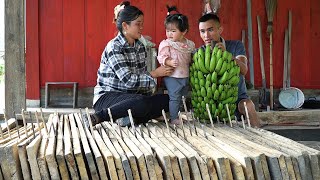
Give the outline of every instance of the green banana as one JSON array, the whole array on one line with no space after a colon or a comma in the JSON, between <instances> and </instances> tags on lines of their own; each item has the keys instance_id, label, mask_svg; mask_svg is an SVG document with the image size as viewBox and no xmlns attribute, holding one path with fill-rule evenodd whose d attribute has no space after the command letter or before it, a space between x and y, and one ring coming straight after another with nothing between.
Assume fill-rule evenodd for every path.
<instances>
[{"instance_id":1,"label":"green banana","mask_svg":"<svg viewBox=\"0 0 320 180\"><path fill-rule=\"evenodd\" d=\"M219 103L218 106L219 111L221 112L223 109L223 104L221 103Z\"/></svg>"},{"instance_id":2,"label":"green banana","mask_svg":"<svg viewBox=\"0 0 320 180\"><path fill-rule=\"evenodd\" d=\"M208 88L210 87L211 90L211 82L210 81L206 81L205 83L205 87Z\"/></svg>"},{"instance_id":3,"label":"green banana","mask_svg":"<svg viewBox=\"0 0 320 180\"><path fill-rule=\"evenodd\" d=\"M223 103L221 104L229 104L231 101L232 103L233 97L229 97L221 102Z\"/></svg>"},{"instance_id":4,"label":"green banana","mask_svg":"<svg viewBox=\"0 0 320 180\"><path fill-rule=\"evenodd\" d=\"M211 80L212 83L217 83L217 79L218 75L216 71L215 71L212 73Z\"/></svg>"},{"instance_id":5,"label":"green banana","mask_svg":"<svg viewBox=\"0 0 320 180\"><path fill-rule=\"evenodd\" d=\"M211 114L213 114L216 110L216 104L214 102L211 106Z\"/></svg>"},{"instance_id":6,"label":"green banana","mask_svg":"<svg viewBox=\"0 0 320 180\"><path fill-rule=\"evenodd\" d=\"M197 77L200 79L204 79L204 75L203 75L202 71L198 71L197 74L198 72Z\"/></svg>"},{"instance_id":7,"label":"green banana","mask_svg":"<svg viewBox=\"0 0 320 180\"><path fill-rule=\"evenodd\" d=\"M209 103L209 98L208 97L204 97L204 101L205 103Z\"/></svg>"},{"instance_id":8,"label":"green banana","mask_svg":"<svg viewBox=\"0 0 320 180\"><path fill-rule=\"evenodd\" d=\"M213 49L212 54L212 55L216 56L219 49L216 45Z\"/></svg>"},{"instance_id":9,"label":"green banana","mask_svg":"<svg viewBox=\"0 0 320 180\"><path fill-rule=\"evenodd\" d=\"M217 90L217 84L213 83L211 87L213 93L214 92Z\"/></svg>"},{"instance_id":10,"label":"green banana","mask_svg":"<svg viewBox=\"0 0 320 180\"><path fill-rule=\"evenodd\" d=\"M214 92L213 100L214 98L214 100L218 100L220 94L217 88Z\"/></svg>"},{"instance_id":11,"label":"green banana","mask_svg":"<svg viewBox=\"0 0 320 180\"><path fill-rule=\"evenodd\" d=\"M199 68L199 64L197 59L194 63L195 65L195 69L197 70L201 70Z\"/></svg>"},{"instance_id":12,"label":"green banana","mask_svg":"<svg viewBox=\"0 0 320 180\"><path fill-rule=\"evenodd\" d=\"M227 81L229 76L229 72L227 71L225 71L221 78L220 78L218 82L219 84L223 84Z\"/></svg>"},{"instance_id":13,"label":"green banana","mask_svg":"<svg viewBox=\"0 0 320 180\"><path fill-rule=\"evenodd\" d=\"M223 89L224 89L222 84L221 83L218 87L218 90L220 94L222 93Z\"/></svg>"},{"instance_id":14,"label":"green banana","mask_svg":"<svg viewBox=\"0 0 320 180\"><path fill-rule=\"evenodd\" d=\"M211 57L210 58L211 53L211 49L210 45L207 45L205 51L205 67L208 71L209 70Z\"/></svg>"},{"instance_id":15,"label":"green banana","mask_svg":"<svg viewBox=\"0 0 320 180\"><path fill-rule=\"evenodd\" d=\"M205 67L205 57L204 50L201 48L199 48L198 51L198 60L199 70L203 72L204 73L208 73L207 69Z\"/></svg>"},{"instance_id":16,"label":"green banana","mask_svg":"<svg viewBox=\"0 0 320 180\"><path fill-rule=\"evenodd\" d=\"M227 58L228 62L230 62L231 61L233 56L232 57L232 53L229 52Z\"/></svg>"},{"instance_id":17,"label":"green banana","mask_svg":"<svg viewBox=\"0 0 320 180\"><path fill-rule=\"evenodd\" d=\"M227 60L228 55L228 51L223 51L222 56L223 58Z\"/></svg>"},{"instance_id":18,"label":"green banana","mask_svg":"<svg viewBox=\"0 0 320 180\"><path fill-rule=\"evenodd\" d=\"M223 63L223 59L221 58L219 58L217 62L217 64L215 68L215 71L219 73L219 72L221 68Z\"/></svg>"},{"instance_id":19,"label":"green banana","mask_svg":"<svg viewBox=\"0 0 320 180\"><path fill-rule=\"evenodd\" d=\"M201 87L205 86L205 82L207 82L203 79L200 79L199 82L200 87Z\"/></svg>"},{"instance_id":20,"label":"green banana","mask_svg":"<svg viewBox=\"0 0 320 180\"><path fill-rule=\"evenodd\" d=\"M212 82L211 81L211 76L213 75L209 74L206 76L206 81Z\"/></svg>"},{"instance_id":21,"label":"green banana","mask_svg":"<svg viewBox=\"0 0 320 180\"><path fill-rule=\"evenodd\" d=\"M207 87L209 88L206 88L207 92L207 98L212 98L212 91L211 87Z\"/></svg>"},{"instance_id":22,"label":"green banana","mask_svg":"<svg viewBox=\"0 0 320 180\"><path fill-rule=\"evenodd\" d=\"M222 50L220 49L219 48L216 55L218 60L219 59L220 59L222 55Z\"/></svg>"},{"instance_id":23,"label":"green banana","mask_svg":"<svg viewBox=\"0 0 320 180\"><path fill-rule=\"evenodd\" d=\"M205 87L201 87L201 95L202 97L206 97L207 94L206 91Z\"/></svg>"},{"instance_id":24,"label":"green banana","mask_svg":"<svg viewBox=\"0 0 320 180\"><path fill-rule=\"evenodd\" d=\"M217 60L216 56L214 55L212 55L211 58L209 69L210 72L212 73L214 70L216 66Z\"/></svg>"},{"instance_id":25,"label":"green banana","mask_svg":"<svg viewBox=\"0 0 320 180\"><path fill-rule=\"evenodd\" d=\"M224 74L224 73L227 69L228 62L226 61L224 61L220 70L218 73L218 75L220 75Z\"/></svg>"},{"instance_id":26,"label":"green banana","mask_svg":"<svg viewBox=\"0 0 320 180\"><path fill-rule=\"evenodd\" d=\"M219 98L219 101L223 101L226 97L226 92L224 91L222 91Z\"/></svg>"}]
</instances>

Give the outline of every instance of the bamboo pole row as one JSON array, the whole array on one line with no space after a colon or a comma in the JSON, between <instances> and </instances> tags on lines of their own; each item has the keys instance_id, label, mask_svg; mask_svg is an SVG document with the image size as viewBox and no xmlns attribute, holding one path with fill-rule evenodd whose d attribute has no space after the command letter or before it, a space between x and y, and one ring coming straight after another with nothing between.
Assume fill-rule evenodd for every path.
<instances>
[{"instance_id":1,"label":"bamboo pole row","mask_svg":"<svg viewBox=\"0 0 320 180\"><path fill-rule=\"evenodd\" d=\"M260 180L271 179L320 179L319 151L308 147L289 139L265 130L253 128L241 123L216 123L204 124L194 121L185 121L184 125L174 126L163 122L151 123L133 128L121 127L109 122L103 122L91 130L84 126L79 113L59 115L55 113L50 115L46 122L26 123L21 127L12 119L8 120L8 127L1 127L2 136L0 140L0 179L144 179L150 179L154 180L167 179L256 179Z\"/></svg>"}]
</instances>

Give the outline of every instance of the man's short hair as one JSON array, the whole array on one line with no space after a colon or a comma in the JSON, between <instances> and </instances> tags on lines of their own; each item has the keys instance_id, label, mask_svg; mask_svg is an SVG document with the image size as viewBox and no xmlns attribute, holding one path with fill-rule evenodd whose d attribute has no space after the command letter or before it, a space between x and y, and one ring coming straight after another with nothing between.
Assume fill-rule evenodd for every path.
<instances>
[{"instance_id":1,"label":"man's short hair","mask_svg":"<svg viewBox=\"0 0 320 180\"><path fill-rule=\"evenodd\" d=\"M214 14L210 13L208 14L206 14L199 18L199 24L201 22L205 22L211 20L212 20L220 24L220 20L218 16Z\"/></svg>"}]
</instances>

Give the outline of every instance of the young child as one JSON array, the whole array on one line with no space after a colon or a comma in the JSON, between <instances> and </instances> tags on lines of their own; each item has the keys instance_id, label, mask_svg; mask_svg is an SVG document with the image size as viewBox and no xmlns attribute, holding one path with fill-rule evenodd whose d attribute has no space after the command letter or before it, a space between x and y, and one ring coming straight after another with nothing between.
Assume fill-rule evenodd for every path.
<instances>
[{"instance_id":1,"label":"young child","mask_svg":"<svg viewBox=\"0 0 320 180\"><path fill-rule=\"evenodd\" d=\"M157 59L161 65L174 67L175 69L172 75L164 78L164 82L168 92L170 98L169 103L169 107L171 122L173 124L179 125L182 123L179 119L178 114L182 100L182 96L186 96L188 91L189 73L189 65L191 61L191 53L195 47L195 43L189 40L184 37L187 32L189 28L188 19L185 15L181 14L177 11L176 7L171 7L167 6L168 10L168 14L166 18L164 23L166 30L166 37L168 38L162 41L159 46L159 50Z\"/></svg>"}]
</instances>

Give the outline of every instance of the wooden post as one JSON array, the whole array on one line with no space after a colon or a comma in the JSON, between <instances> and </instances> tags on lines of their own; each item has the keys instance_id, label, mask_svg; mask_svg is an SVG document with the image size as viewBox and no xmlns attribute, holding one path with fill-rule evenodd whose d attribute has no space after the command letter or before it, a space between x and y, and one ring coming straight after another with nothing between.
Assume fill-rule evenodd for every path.
<instances>
[{"instance_id":1,"label":"wooden post","mask_svg":"<svg viewBox=\"0 0 320 180\"><path fill-rule=\"evenodd\" d=\"M25 86L26 88L25 80L26 82L25 73L25 43L24 8L24 1L18 0L5 0L5 67L6 71L5 76L5 101L6 113L9 119L13 117L13 111L20 111L23 107L25 110L26 104L26 95Z\"/></svg>"}]
</instances>

